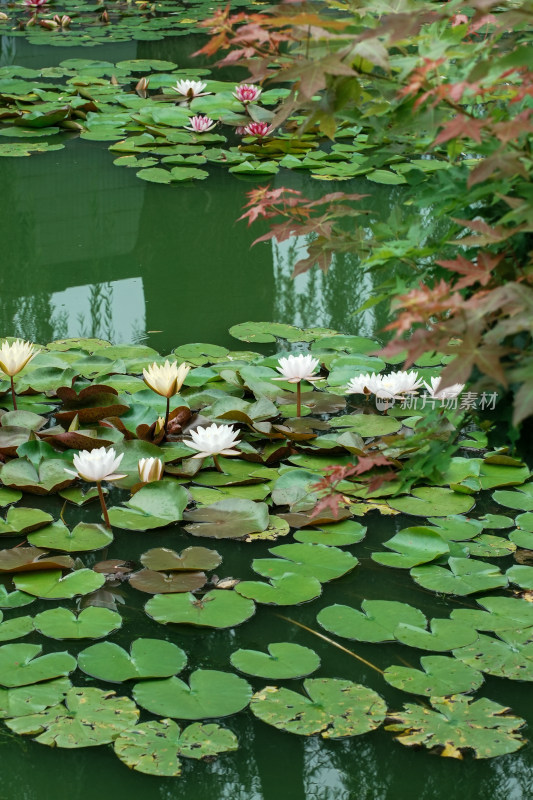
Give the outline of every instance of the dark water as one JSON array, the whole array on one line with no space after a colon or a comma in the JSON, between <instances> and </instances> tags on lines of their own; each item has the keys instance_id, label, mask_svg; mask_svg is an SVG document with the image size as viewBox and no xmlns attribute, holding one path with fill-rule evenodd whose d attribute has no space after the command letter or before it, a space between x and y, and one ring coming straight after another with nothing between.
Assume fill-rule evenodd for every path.
<instances>
[{"instance_id":1,"label":"dark water","mask_svg":"<svg viewBox=\"0 0 533 800\"><path fill-rule=\"evenodd\" d=\"M237 321L269 319L303 325L327 325L346 332L375 334L387 321L373 310L356 319L350 313L372 293L373 279L360 276L356 256L339 258L326 278L316 271L293 281L289 275L306 242L295 240L281 246L263 243L250 250L251 242L264 231L236 222L252 184L215 169L209 180L189 186L172 187L143 183L128 169L114 167L106 144L72 140L65 150L28 158L0 159L0 232L3 244L3 262L0 274L0 332L44 342L67 336L100 336L116 341L145 341L164 352L184 342L202 341L241 347L226 331ZM340 743L276 732L244 711L225 722L239 737L240 750L209 764L185 761L181 779L157 779L129 771L107 747L69 751L48 748L0 729L0 800L90 800L101 797L117 798L223 800L421 800L460 799L525 800L533 795L533 751L529 745L514 755L484 762L444 760L400 746L384 729ZM239 647L262 648L270 641L293 641L315 648L323 662L316 676L348 678L376 689L394 710L414 698L390 688L377 672L281 617L283 609L261 607L253 619L230 632L157 627L141 611L146 597L130 589L125 594L124 627L111 639L126 647L135 636L164 636L187 650L190 668L229 669L229 655ZM352 574L325 586L322 598L307 606L287 609L286 615L315 628L317 611L335 601L358 607L363 598L408 600L429 615L447 616L453 604L416 587L405 573L378 566L369 559L371 551L412 520L379 516L375 511L367 518L368 538L350 549L362 562ZM116 60L137 57L170 58L182 64L195 43L130 44L79 51L29 47L17 39L15 53L4 52L4 61L31 66L51 65L71 56ZM149 547L164 545L180 550L189 541L176 526L164 534L118 533L108 557L135 558ZM533 707L529 685L489 677L480 692L533 721ZM218 574L251 577L251 556L266 554L268 544L216 543L225 560ZM397 645L344 644L382 669L403 659L416 667L417 651ZM369 205L385 219L401 200L397 188L373 187ZM273 185L287 184L318 196L325 187L300 176L275 176ZM369 184L351 184L348 190L369 192ZM94 521L98 512L91 506L82 515ZM61 644L46 639L46 650L61 649ZM50 510L58 514L59 502L49 499ZM473 601L458 599L460 605L474 605ZM40 609L35 604L27 611L33 615ZM259 689L265 682L251 681Z\"/></svg>"}]
</instances>

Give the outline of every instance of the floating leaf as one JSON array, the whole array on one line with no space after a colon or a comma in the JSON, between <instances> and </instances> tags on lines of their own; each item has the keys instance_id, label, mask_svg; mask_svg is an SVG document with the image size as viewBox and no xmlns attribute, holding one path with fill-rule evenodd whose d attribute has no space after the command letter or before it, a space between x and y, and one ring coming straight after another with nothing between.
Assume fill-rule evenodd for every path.
<instances>
[{"instance_id":1,"label":"floating leaf","mask_svg":"<svg viewBox=\"0 0 533 800\"><path fill-rule=\"evenodd\" d=\"M390 507L400 512L416 516L431 517L447 517L451 515L468 513L474 505L474 501L470 496L456 492L450 489L435 487L420 487L412 490L411 495L392 499L388 501Z\"/></svg>"},{"instance_id":2,"label":"floating leaf","mask_svg":"<svg viewBox=\"0 0 533 800\"><path fill-rule=\"evenodd\" d=\"M59 677L69 675L76 667L76 659L67 652L56 652L41 656L42 645L20 644L10 644L0 647L0 684L6 687L17 687L37 683Z\"/></svg>"},{"instance_id":3,"label":"floating leaf","mask_svg":"<svg viewBox=\"0 0 533 800\"><path fill-rule=\"evenodd\" d=\"M211 758L220 754L238 749L237 738L232 732L215 724L193 723L181 731L177 724L169 718L140 724L121 734L114 742L115 754L130 768L142 773L152 775L173 777L181 774L180 756L197 759Z\"/></svg>"},{"instance_id":4,"label":"floating leaf","mask_svg":"<svg viewBox=\"0 0 533 800\"><path fill-rule=\"evenodd\" d=\"M105 577L89 569L81 569L63 576L61 570L49 570L36 573L23 573L15 575L14 582L17 589L40 598L51 599L64 599L87 594L101 588L105 582Z\"/></svg>"},{"instance_id":5,"label":"floating leaf","mask_svg":"<svg viewBox=\"0 0 533 800\"><path fill-rule=\"evenodd\" d=\"M27 508L18 508L10 507L7 513L5 522L0 519L0 535L12 535L18 533L27 533L40 528L52 522L53 518L50 514L39 509Z\"/></svg>"},{"instance_id":6,"label":"floating leaf","mask_svg":"<svg viewBox=\"0 0 533 800\"><path fill-rule=\"evenodd\" d=\"M50 556L46 551L33 547L16 547L10 549L0 550L0 572L11 573L40 570L49 570L54 568L65 569L71 569L74 565L73 560L67 556Z\"/></svg>"},{"instance_id":7,"label":"floating leaf","mask_svg":"<svg viewBox=\"0 0 533 800\"><path fill-rule=\"evenodd\" d=\"M250 618L255 612L255 605L252 601L241 596L234 591L220 590L214 589L198 599L193 594L176 594L156 595L145 604L145 612L159 623L174 623L189 624L203 627L228 628L238 625Z\"/></svg>"},{"instance_id":8,"label":"floating leaf","mask_svg":"<svg viewBox=\"0 0 533 800\"><path fill-rule=\"evenodd\" d=\"M38 713L61 702L65 694L72 687L69 678L59 678L43 683L7 689L0 689L0 718L4 719Z\"/></svg>"},{"instance_id":9,"label":"floating leaf","mask_svg":"<svg viewBox=\"0 0 533 800\"><path fill-rule=\"evenodd\" d=\"M358 543L363 540L366 534L367 528L360 523L353 520L345 520L335 525L325 525L321 526L321 530L314 530L308 529L295 531L294 538L301 543L316 544L321 544L338 547L347 546Z\"/></svg>"},{"instance_id":10,"label":"floating leaf","mask_svg":"<svg viewBox=\"0 0 533 800\"><path fill-rule=\"evenodd\" d=\"M89 606L77 614L63 607L47 610L36 615L33 623L36 630L48 637L55 639L67 639L102 638L119 629L122 623L121 615L109 609Z\"/></svg>"},{"instance_id":11,"label":"floating leaf","mask_svg":"<svg viewBox=\"0 0 533 800\"><path fill-rule=\"evenodd\" d=\"M489 558L505 557L513 553L516 549L516 544L502 537L488 534L483 534L470 541L468 545L468 550L471 555Z\"/></svg>"},{"instance_id":12,"label":"floating leaf","mask_svg":"<svg viewBox=\"0 0 533 800\"><path fill-rule=\"evenodd\" d=\"M397 552L392 553L376 552L372 553L372 559L378 563L392 567L409 569L413 567L433 560L449 552L448 544L442 538L437 531L429 527L420 526L405 528L383 544L388 548Z\"/></svg>"},{"instance_id":13,"label":"floating leaf","mask_svg":"<svg viewBox=\"0 0 533 800\"><path fill-rule=\"evenodd\" d=\"M533 626L533 604L521 599L509 597L483 597L477 599L477 603L485 610L477 609L454 609L451 613L451 619L471 626L478 630L495 632Z\"/></svg>"},{"instance_id":14,"label":"floating leaf","mask_svg":"<svg viewBox=\"0 0 533 800\"><path fill-rule=\"evenodd\" d=\"M456 619L451 620L435 618L431 620L429 632L424 626L400 622L397 626L394 633L397 640L409 646L432 651L444 652L474 642L477 637L477 631L462 620Z\"/></svg>"},{"instance_id":15,"label":"floating leaf","mask_svg":"<svg viewBox=\"0 0 533 800\"><path fill-rule=\"evenodd\" d=\"M132 643L129 655L126 650L113 643L107 641L93 645L80 652L78 659L78 665L84 672L100 680L111 682L121 682L133 679L156 678L172 676L182 671L186 664L187 658L183 650L172 643L160 639L140 638Z\"/></svg>"},{"instance_id":16,"label":"floating leaf","mask_svg":"<svg viewBox=\"0 0 533 800\"><path fill-rule=\"evenodd\" d=\"M144 569L132 574L129 581L131 586L141 591L153 594L163 593L192 592L202 588L205 584L207 579L205 573L201 572L183 572L165 573L148 569Z\"/></svg>"},{"instance_id":17,"label":"floating leaf","mask_svg":"<svg viewBox=\"0 0 533 800\"><path fill-rule=\"evenodd\" d=\"M0 623L0 641L8 641L24 637L33 631L33 619L28 616L20 616Z\"/></svg>"},{"instance_id":18,"label":"floating leaf","mask_svg":"<svg viewBox=\"0 0 533 800\"><path fill-rule=\"evenodd\" d=\"M462 515L451 515L444 519L439 517L430 519L427 521L438 527L438 534L446 540L455 541L464 541L473 538L481 533L483 529L483 524L480 520L468 519Z\"/></svg>"},{"instance_id":19,"label":"floating leaf","mask_svg":"<svg viewBox=\"0 0 533 800\"><path fill-rule=\"evenodd\" d=\"M396 627L401 623L411 626L422 626L426 624L426 617L420 610L409 605L395 601L375 600L364 600L361 604L362 612L345 605L337 604L326 607L319 612L317 619L320 625L330 632L345 638L368 642L382 642L394 640Z\"/></svg>"},{"instance_id":20,"label":"floating leaf","mask_svg":"<svg viewBox=\"0 0 533 800\"><path fill-rule=\"evenodd\" d=\"M230 659L233 666L240 671L261 678L278 680L304 677L315 671L320 665L320 659L314 651L301 645L285 642L272 643L267 646L268 654L260 651L240 649L234 652Z\"/></svg>"},{"instance_id":21,"label":"floating leaf","mask_svg":"<svg viewBox=\"0 0 533 800\"><path fill-rule=\"evenodd\" d=\"M455 649L453 655L471 667L494 676L508 678L512 680L527 681L533 680L533 631L529 628L524 636L520 636L520 631L506 630L498 632L499 640L485 635L480 635L473 644ZM525 638L525 642L520 640Z\"/></svg>"},{"instance_id":22,"label":"floating leaf","mask_svg":"<svg viewBox=\"0 0 533 800\"><path fill-rule=\"evenodd\" d=\"M29 535L27 541L36 546L50 548L72 553L79 552L100 550L109 545L113 540L113 534L101 524L80 522L70 531L62 522L57 522Z\"/></svg>"},{"instance_id":23,"label":"floating leaf","mask_svg":"<svg viewBox=\"0 0 533 800\"><path fill-rule=\"evenodd\" d=\"M36 598L21 591L16 591L9 593L4 585L0 585L0 608L17 608L26 606L34 602Z\"/></svg>"},{"instance_id":24,"label":"floating leaf","mask_svg":"<svg viewBox=\"0 0 533 800\"><path fill-rule=\"evenodd\" d=\"M147 568L151 570L162 571L187 571L210 570L214 569L220 565L222 558L217 551L202 547L188 547L179 554L175 551L167 548L162 547L149 550L143 554L140 559L142 564Z\"/></svg>"},{"instance_id":25,"label":"floating leaf","mask_svg":"<svg viewBox=\"0 0 533 800\"><path fill-rule=\"evenodd\" d=\"M189 685L176 677L155 681L150 680L133 686L133 696L138 704L154 714L166 714L171 717L190 720L225 717L239 712L249 704L252 695L251 688L245 680L233 674L214 670L205 670L199 669L190 674Z\"/></svg>"},{"instance_id":26,"label":"floating leaf","mask_svg":"<svg viewBox=\"0 0 533 800\"><path fill-rule=\"evenodd\" d=\"M113 526L130 530L148 530L160 527L164 527L175 521L181 520L183 511L187 504L188 499L186 490L173 479L164 479L144 486L122 507L113 507L109 509L109 518Z\"/></svg>"},{"instance_id":27,"label":"floating leaf","mask_svg":"<svg viewBox=\"0 0 533 800\"><path fill-rule=\"evenodd\" d=\"M346 680L330 679L306 679L304 685L307 696L286 689L269 686L254 695L251 702L251 709L255 716L270 725L284 731L307 736L319 733L326 739L342 738L363 734L380 726L386 716L386 705L380 696L371 689Z\"/></svg>"},{"instance_id":28,"label":"floating leaf","mask_svg":"<svg viewBox=\"0 0 533 800\"><path fill-rule=\"evenodd\" d=\"M420 660L423 670L402 666L392 666L387 668L384 673L384 679L395 688L415 694L424 695L428 697L443 696L474 691L480 687L483 681L482 674L451 657L441 656L424 656Z\"/></svg>"},{"instance_id":29,"label":"floating leaf","mask_svg":"<svg viewBox=\"0 0 533 800\"><path fill-rule=\"evenodd\" d=\"M431 698L432 711L418 704L405 704L402 712L391 714L392 724L387 724L386 729L397 732L396 740L407 746L423 746L427 748L438 748L439 755L457 758L461 758L463 752L472 752L475 758L489 758L517 751L525 742L517 731L526 723L523 719L509 714L509 709L485 698L477 700L459 694L446 699Z\"/></svg>"},{"instance_id":30,"label":"floating leaf","mask_svg":"<svg viewBox=\"0 0 533 800\"><path fill-rule=\"evenodd\" d=\"M271 559L255 559L252 564L254 571L266 578L281 578L285 573L289 572L304 576L311 576L322 582L326 582L342 576L351 570L359 563L356 557L337 548L319 544L288 544L272 548L268 551L279 558Z\"/></svg>"},{"instance_id":31,"label":"floating leaf","mask_svg":"<svg viewBox=\"0 0 533 800\"><path fill-rule=\"evenodd\" d=\"M288 567L286 572L278 577L272 578L270 583L259 581L242 581L236 586L236 590L240 595L251 599L258 603L277 605L294 605L310 601L320 596L322 589L320 581L311 575L295 574L290 572Z\"/></svg>"},{"instance_id":32,"label":"floating leaf","mask_svg":"<svg viewBox=\"0 0 533 800\"><path fill-rule=\"evenodd\" d=\"M257 532L266 530L269 524L268 507L265 503L258 503L250 500L235 498L228 498L219 501L209 506L204 506L184 515L185 520L195 523L186 525L185 529L193 535L217 538L239 538Z\"/></svg>"},{"instance_id":33,"label":"floating leaf","mask_svg":"<svg viewBox=\"0 0 533 800\"><path fill-rule=\"evenodd\" d=\"M110 743L123 731L132 728L138 720L139 712L134 703L127 697L116 697L115 693L94 688L81 688L73 687L67 691L64 703L52 707L46 711L40 713L12 719L6 722L7 726L16 733L23 734L37 735L35 741L51 746L74 748L101 745Z\"/></svg>"},{"instance_id":34,"label":"floating leaf","mask_svg":"<svg viewBox=\"0 0 533 800\"><path fill-rule=\"evenodd\" d=\"M501 490L495 491L492 496L495 501L501 505L510 508L528 512L533 512L533 482L518 486L515 491Z\"/></svg>"},{"instance_id":35,"label":"floating leaf","mask_svg":"<svg viewBox=\"0 0 533 800\"><path fill-rule=\"evenodd\" d=\"M506 586L508 582L507 577L501 573L497 567L475 559L459 558L452 558L448 560L449 569L435 565L423 566L413 568L410 573L416 583L432 591L447 594L453 594L463 596L478 592Z\"/></svg>"}]
</instances>

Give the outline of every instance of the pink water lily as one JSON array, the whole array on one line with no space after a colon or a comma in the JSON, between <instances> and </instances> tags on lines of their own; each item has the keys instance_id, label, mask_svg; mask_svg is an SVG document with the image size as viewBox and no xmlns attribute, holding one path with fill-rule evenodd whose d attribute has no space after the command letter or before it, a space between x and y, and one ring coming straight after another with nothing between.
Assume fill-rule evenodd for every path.
<instances>
[{"instance_id":1,"label":"pink water lily","mask_svg":"<svg viewBox=\"0 0 533 800\"><path fill-rule=\"evenodd\" d=\"M197 115L190 119L191 125L185 127L189 130L191 130L197 133L201 133L206 132L213 129L217 123L207 116Z\"/></svg>"},{"instance_id":2,"label":"pink water lily","mask_svg":"<svg viewBox=\"0 0 533 800\"><path fill-rule=\"evenodd\" d=\"M265 137L273 131L271 126L264 122L252 122L245 126L244 130L247 135L255 136L261 138Z\"/></svg>"},{"instance_id":3,"label":"pink water lily","mask_svg":"<svg viewBox=\"0 0 533 800\"><path fill-rule=\"evenodd\" d=\"M257 101L262 91L261 87L251 84L241 84L236 86L233 95L236 99L244 103L247 103Z\"/></svg>"},{"instance_id":4,"label":"pink water lily","mask_svg":"<svg viewBox=\"0 0 533 800\"><path fill-rule=\"evenodd\" d=\"M32 10L36 10L46 5L49 0L24 0L23 5Z\"/></svg>"}]
</instances>

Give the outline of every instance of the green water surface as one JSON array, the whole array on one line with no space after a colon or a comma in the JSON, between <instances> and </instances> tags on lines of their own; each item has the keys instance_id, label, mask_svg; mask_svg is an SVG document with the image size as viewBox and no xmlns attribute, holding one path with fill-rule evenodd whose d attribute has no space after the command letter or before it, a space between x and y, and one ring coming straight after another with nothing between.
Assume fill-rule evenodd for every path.
<instances>
[{"instance_id":1,"label":"green water surface","mask_svg":"<svg viewBox=\"0 0 533 800\"><path fill-rule=\"evenodd\" d=\"M373 280L358 273L356 256L339 258L326 278L316 271L292 280L292 266L305 249L305 241L249 246L266 228L237 223L251 183L214 170L210 179L187 186L144 184L130 170L114 167L106 144L71 139L64 150L28 158L0 159L0 233L4 247L0 278L0 335L18 335L43 343L62 336L98 336L117 341L144 341L163 352L186 342L201 341L243 347L226 333L232 324L247 320L273 320L307 326L325 325L347 332L376 334L386 321L372 310L356 320L349 314L372 294ZM529 744L516 754L488 761L442 759L398 745L385 730L338 742L285 734L270 728L245 711L223 722L239 737L240 749L211 763L184 762L182 778L160 779L129 771L107 747L77 750L50 749L0 729L0 800L131 800L400 800L455 800L526 800L533 795L533 749ZM149 596L124 588L123 629L110 639L126 647L137 636L161 636L182 646L189 655L189 668L231 669L228 656L239 647L263 649L268 642L293 641L314 648L323 662L316 676L350 679L374 688L384 696L391 710L414 698L389 687L378 672L282 618L282 614L317 629L316 613L334 602L357 606L364 599L396 599L420 607L427 616L448 616L451 607L476 605L470 598L442 599L416 586L404 572L379 566L370 560L370 553L402 527L412 523L410 516L382 517L374 511L366 519L368 538L350 549L362 562L352 573L323 587L323 595L312 604L284 609L259 607L254 619L231 631L156 626L141 610ZM30 47L20 40L4 58L25 66L50 65L74 56L114 60L139 57L171 58L181 64L179 48L193 49L192 43L132 43L87 51ZM185 532L175 525L166 531L149 534L118 532L107 557L136 558L150 547L167 546L179 550L192 542ZM479 694L507 705L532 723L533 703L529 685L487 677ZM224 557L219 576L255 577L249 565L253 557L267 555L268 543L244 544L229 541L212 543ZM418 664L418 651L396 645L370 645L342 642L382 670L391 664ZM349 184L350 191L370 192L369 207L385 219L402 200L397 187L371 187L363 182ZM326 188L308 178L280 173L271 184L290 185L318 197ZM95 522L99 513L92 505L80 512L69 509L68 523L80 518ZM42 503L57 516L61 503L52 497ZM46 651L63 649L62 643L46 639ZM39 601L28 610L32 615L49 606ZM73 654L91 642L67 646ZM497 563L504 569L513 562L504 558ZM348 185L327 184L327 192ZM92 682L77 673L75 683ZM266 682L250 679L255 690ZM300 680L284 684L298 690ZM128 687L120 685L116 693L128 693ZM35 633L24 641L40 642Z\"/></svg>"}]
</instances>

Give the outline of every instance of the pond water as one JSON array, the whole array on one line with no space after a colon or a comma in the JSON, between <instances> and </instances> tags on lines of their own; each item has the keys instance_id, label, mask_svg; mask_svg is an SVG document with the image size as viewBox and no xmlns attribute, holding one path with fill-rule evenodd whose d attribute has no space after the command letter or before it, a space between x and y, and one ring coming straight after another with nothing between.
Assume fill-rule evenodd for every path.
<instances>
[{"instance_id":1,"label":"pond water","mask_svg":"<svg viewBox=\"0 0 533 800\"><path fill-rule=\"evenodd\" d=\"M163 353L185 342L201 341L237 347L227 328L245 320L271 320L306 326L325 325L348 333L377 334L386 322L372 311L356 319L350 313L372 293L372 279L359 277L355 256L337 260L327 278L316 272L291 280L292 266L305 247L305 242L250 245L263 230L236 222L252 183L215 171L207 181L176 187L148 184L135 178L133 171L114 167L106 144L72 139L65 150L29 158L1 159L0 230L5 251L0 280L0 330L40 342L71 336L98 336L117 342L145 342ZM71 751L45 747L1 730L2 774L0 800L91 800L100 796L162 800L178 798L253 800L385 800L457 798L523 800L532 796L533 752L529 744L516 754L487 761L441 759L399 746L385 730L339 742L287 735L263 724L246 711L228 719L226 725L238 735L240 750L207 764L186 761L181 778L161 779L130 772L107 747ZM254 619L230 631L158 627L141 612L146 596L124 589L123 628L112 640L126 647L134 636L161 636L184 647L194 668L229 669L229 655L239 647L262 649L266 642L292 641L314 648L322 660L317 676L348 678L377 690L394 710L412 698L387 685L378 672L282 618L288 616L317 630L317 611L335 602L359 607L361 599L393 599L414 604L430 616L448 616L451 607L474 607L470 598L443 599L415 585L404 571L387 569L370 560L370 551L413 520L408 516L382 517L374 511L364 520L370 530L364 541L347 549L362 562L353 573L324 586L322 597L310 604L287 609L260 607ZM170 58L182 64L196 43L131 43L86 51L31 47L18 38L10 61L24 66L51 65L74 55L112 60L140 57ZM148 547L171 546L179 550L191 542L185 531L141 533L118 532L107 556L137 558ZM505 704L533 723L533 702L522 684L488 676L479 694ZM250 556L268 556L268 543L243 544L215 542L224 559L222 575L253 579ZM381 669L393 663L418 663L412 649L403 646L359 644L343 640L343 644ZM372 187L369 202L377 215L387 216L402 197L395 187ZM317 182L280 173L272 182L293 186L317 197L325 188ZM69 523L77 516L94 521L94 508L69 513ZM368 182L337 185L352 191L370 192ZM60 500L52 498L41 504L57 516ZM62 642L47 641L48 650L63 649ZM39 602L30 608L33 615L48 605ZM502 511L487 500L485 510ZM68 647L74 654L88 644ZM251 679L255 690L266 682ZM36 633L24 641L39 642ZM497 562L510 567L511 558ZM297 690L300 681L286 683Z\"/></svg>"}]
</instances>

